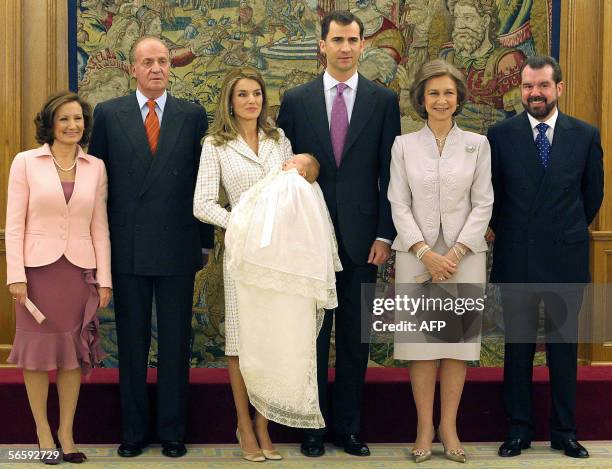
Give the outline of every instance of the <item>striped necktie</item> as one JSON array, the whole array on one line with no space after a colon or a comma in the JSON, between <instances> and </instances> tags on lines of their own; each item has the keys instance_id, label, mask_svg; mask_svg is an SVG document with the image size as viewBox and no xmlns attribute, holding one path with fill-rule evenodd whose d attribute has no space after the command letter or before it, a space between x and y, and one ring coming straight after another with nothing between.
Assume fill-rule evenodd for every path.
<instances>
[{"instance_id":1,"label":"striped necktie","mask_svg":"<svg viewBox=\"0 0 612 469\"><path fill-rule=\"evenodd\" d=\"M156 103L154 100L148 100L147 103L149 110L145 120L145 127L147 138L152 154L155 155L157 149L160 130L159 120L157 115L155 111L155 107Z\"/></svg>"}]
</instances>

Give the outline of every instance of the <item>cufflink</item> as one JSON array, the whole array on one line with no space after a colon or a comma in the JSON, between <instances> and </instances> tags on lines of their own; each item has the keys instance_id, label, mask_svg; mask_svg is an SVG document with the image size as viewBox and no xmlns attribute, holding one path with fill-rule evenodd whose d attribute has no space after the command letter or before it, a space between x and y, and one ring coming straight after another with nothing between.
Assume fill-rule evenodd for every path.
<instances>
[{"instance_id":1,"label":"cufflink","mask_svg":"<svg viewBox=\"0 0 612 469\"><path fill-rule=\"evenodd\" d=\"M472 153L476 150L476 146L472 145L466 145L466 147L465 148L468 153Z\"/></svg>"}]
</instances>

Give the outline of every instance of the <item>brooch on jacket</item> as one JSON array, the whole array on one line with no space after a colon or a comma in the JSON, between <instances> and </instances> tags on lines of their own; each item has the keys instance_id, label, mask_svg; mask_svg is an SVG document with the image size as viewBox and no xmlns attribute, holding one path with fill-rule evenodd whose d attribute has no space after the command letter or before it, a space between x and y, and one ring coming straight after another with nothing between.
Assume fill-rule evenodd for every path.
<instances>
[{"instance_id":1,"label":"brooch on jacket","mask_svg":"<svg viewBox=\"0 0 612 469\"><path fill-rule=\"evenodd\" d=\"M476 150L476 146L472 145L466 145L466 147L465 148L468 153L472 153Z\"/></svg>"}]
</instances>

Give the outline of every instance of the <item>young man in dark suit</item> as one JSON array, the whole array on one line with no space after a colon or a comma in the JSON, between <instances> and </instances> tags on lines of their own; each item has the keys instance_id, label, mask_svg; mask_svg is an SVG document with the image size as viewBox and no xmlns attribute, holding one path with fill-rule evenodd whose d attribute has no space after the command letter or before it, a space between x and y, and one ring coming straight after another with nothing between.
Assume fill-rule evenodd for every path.
<instances>
[{"instance_id":1,"label":"young man in dark suit","mask_svg":"<svg viewBox=\"0 0 612 469\"><path fill-rule=\"evenodd\" d=\"M207 130L207 118L203 108L171 96L166 92L170 65L168 48L157 37L143 37L136 42L130 55L133 75L137 83L137 93L98 104L94 113L94 125L89 152L105 161L109 181L108 208L111 241L114 302L117 328L123 427L122 442L118 449L119 456L130 457L140 455L149 437L149 408L146 385L146 376L151 334L152 300L156 301L158 341L157 432L166 456L179 457L187 453L184 445L194 276L203 265L202 247L212 247L212 227L198 223L192 213L193 196L201 149L201 140Z\"/></svg>"},{"instance_id":2,"label":"young man in dark suit","mask_svg":"<svg viewBox=\"0 0 612 469\"><path fill-rule=\"evenodd\" d=\"M282 101L277 122L291 142L295 153L310 153L315 155L321 166L318 182L323 192L335 229L343 271L337 274L338 307L335 311L336 377L334 388L332 422L327 412L327 376L330 338L334 311L327 311L317 344L317 361L320 406L328 426L332 423L337 443L348 453L361 456L369 455L369 447L359 438L361 401L370 345L362 339L360 312L361 284L375 283L377 268L390 256L390 245L396 234L387 197L390 165L390 150L396 136L400 134L399 108L396 93L371 82L357 72L357 63L364 46L362 22L349 11L333 11L322 20L320 50L327 62L325 73L313 81L286 92ZM321 456L324 452L323 437L326 431L305 431L301 449L306 456Z\"/></svg>"},{"instance_id":3,"label":"young man in dark suit","mask_svg":"<svg viewBox=\"0 0 612 469\"><path fill-rule=\"evenodd\" d=\"M495 199L491 226L495 239L491 280L500 283L506 338L504 365L504 401L509 423L507 439L498 450L501 457L516 456L529 446L534 434L531 396L532 370L540 301L544 303L546 311L546 345L552 397L551 428L551 447L564 450L566 456L588 458L588 451L577 441L574 417L577 370L577 345L578 315L582 302L584 284L589 282L589 225L599 210L603 197L603 166L599 131L586 123L559 112L556 104L564 89L560 68L554 57L534 56L527 59L521 72L522 103L526 111L491 128L488 133L492 151L492 173Z\"/></svg>"}]
</instances>

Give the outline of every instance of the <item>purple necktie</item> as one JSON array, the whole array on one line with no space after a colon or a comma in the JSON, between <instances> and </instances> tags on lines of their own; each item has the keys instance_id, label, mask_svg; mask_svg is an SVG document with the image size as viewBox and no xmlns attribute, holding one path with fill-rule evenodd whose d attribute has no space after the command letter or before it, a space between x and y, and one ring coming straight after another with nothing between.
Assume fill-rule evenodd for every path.
<instances>
[{"instance_id":1,"label":"purple necktie","mask_svg":"<svg viewBox=\"0 0 612 469\"><path fill-rule=\"evenodd\" d=\"M337 167L339 167L342 159L343 150L349 125L347 108L343 96L343 92L348 86L344 83L339 83L335 86L337 87L337 93L332 104L331 117L331 123L330 130L332 146Z\"/></svg>"}]
</instances>

